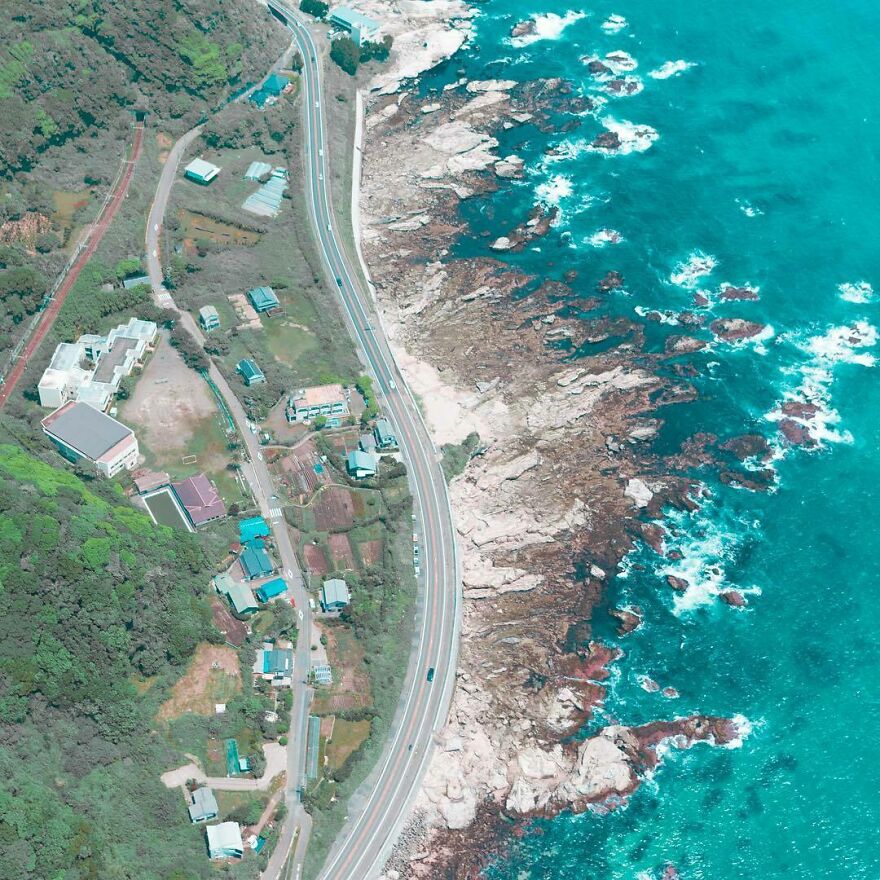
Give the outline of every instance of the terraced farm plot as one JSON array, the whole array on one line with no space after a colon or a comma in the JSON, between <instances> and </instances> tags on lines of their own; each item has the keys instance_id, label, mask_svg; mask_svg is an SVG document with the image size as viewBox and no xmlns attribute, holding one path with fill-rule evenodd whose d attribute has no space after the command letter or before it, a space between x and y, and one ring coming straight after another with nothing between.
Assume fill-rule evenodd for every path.
<instances>
[{"instance_id":1,"label":"terraced farm plot","mask_svg":"<svg viewBox=\"0 0 880 880\"><path fill-rule=\"evenodd\" d=\"M317 715L335 714L354 709L370 707L373 703L370 679L364 661L364 650L350 630L342 626L335 625L322 627L327 639L327 649L328 660L333 667L335 679L334 684L328 688L317 689L312 712ZM341 722L337 718L336 725Z\"/></svg>"},{"instance_id":2,"label":"terraced farm plot","mask_svg":"<svg viewBox=\"0 0 880 880\"><path fill-rule=\"evenodd\" d=\"M328 538L328 542L333 568L337 570L357 570L357 566L348 536L345 534L331 534Z\"/></svg>"},{"instance_id":3,"label":"terraced farm plot","mask_svg":"<svg viewBox=\"0 0 880 880\"><path fill-rule=\"evenodd\" d=\"M326 487L315 499L312 505L314 510L315 528L322 531L330 531L338 529L348 529L354 524L356 512L352 492L345 487Z\"/></svg>"},{"instance_id":4,"label":"terraced farm plot","mask_svg":"<svg viewBox=\"0 0 880 880\"><path fill-rule=\"evenodd\" d=\"M330 568L322 548L313 544L307 544L304 548L303 552L307 566L313 575L323 576L329 572Z\"/></svg>"},{"instance_id":5,"label":"terraced farm plot","mask_svg":"<svg viewBox=\"0 0 880 880\"><path fill-rule=\"evenodd\" d=\"M227 246L242 246L249 247L254 245L260 240L261 236L259 232L221 221L197 212L184 209L179 209L178 214L184 233L186 245L195 252L194 241L200 239L206 239L220 245Z\"/></svg>"},{"instance_id":6,"label":"terraced farm plot","mask_svg":"<svg viewBox=\"0 0 880 880\"><path fill-rule=\"evenodd\" d=\"M361 542L357 546L358 553L364 567L370 567L378 564L382 558L384 542L380 539Z\"/></svg>"}]
</instances>

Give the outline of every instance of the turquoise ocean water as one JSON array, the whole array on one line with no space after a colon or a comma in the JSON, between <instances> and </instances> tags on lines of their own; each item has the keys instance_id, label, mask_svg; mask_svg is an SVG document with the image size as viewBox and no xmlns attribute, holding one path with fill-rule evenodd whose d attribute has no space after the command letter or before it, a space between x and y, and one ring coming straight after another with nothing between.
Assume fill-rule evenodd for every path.
<instances>
[{"instance_id":1,"label":"turquoise ocean water","mask_svg":"<svg viewBox=\"0 0 880 880\"><path fill-rule=\"evenodd\" d=\"M871 0L708 3L703 0L624 0L581 8L536 0L482 2L473 45L422 82L426 91L454 80L462 67L470 79L564 76L587 94L602 94L580 58L623 50L638 64L626 73L644 86L638 94L611 99L576 132L547 134L527 125L501 134L501 154L516 153L526 159L527 177L464 207L476 235L460 246L463 253L489 255L488 242L509 230L538 198L560 207L560 223L537 247L504 259L549 278L577 268L576 290L588 295L609 268L623 272L626 292L610 295L606 311L635 318L649 308L677 315L703 289L711 301L708 318L742 317L769 325L760 339L741 346L720 344L683 359L697 367L698 402L665 409L657 451L668 451L697 430L726 437L759 432L777 445L775 492L758 493L722 486L710 470L699 472L713 496L698 514L676 518L680 563L638 548L610 586L607 604L637 603L646 612L643 628L620 640L602 607L596 612L595 633L623 650L598 727L612 719L631 724L696 712L742 716L750 733L736 750L704 746L670 754L625 810L605 817L592 814L541 821L486 873L492 880L658 878L673 864L683 878L880 878L880 755L873 738L880 722L880 540L878 536L880 401L873 327L880 326L880 121L876 65L880 10ZM810 401L820 408L817 450L782 446L772 413L786 399ZM603 118L649 126L658 134L646 149L611 157L586 150ZM540 19L539 39L513 46L509 30L518 20L549 15ZM724 283L758 287L760 301L723 303L717 294ZM735 611L716 599L730 585L748 593L749 610ZM686 332L670 323L649 323L648 346L660 351L667 334ZM679 690L677 701L643 690L641 675ZM662 585L665 573L683 574L693 585L682 597ZM684 267L694 255L715 267L701 278L688 277ZM624 241L599 248L594 236L601 229L617 230ZM627 27L601 26L612 13L626 18Z\"/></svg>"}]
</instances>

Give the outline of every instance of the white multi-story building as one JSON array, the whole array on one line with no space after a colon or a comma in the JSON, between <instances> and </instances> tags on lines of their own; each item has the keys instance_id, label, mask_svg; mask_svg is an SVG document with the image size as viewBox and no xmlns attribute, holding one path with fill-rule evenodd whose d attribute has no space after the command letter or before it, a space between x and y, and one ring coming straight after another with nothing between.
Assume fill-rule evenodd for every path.
<instances>
[{"instance_id":1,"label":"white multi-story building","mask_svg":"<svg viewBox=\"0 0 880 880\"><path fill-rule=\"evenodd\" d=\"M130 374L141 361L148 348L152 346L158 334L158 328L155 322L131 318L127 324L120 324L106 335L85 334L75 343L62 343L58 345L49 366L44 372L38 386L41 405L48 408L56 408L71 400L83 402L104 411L118 390L122 379Z\"/></svg>"},{"instance_id":2,"label":"white multi-story building","mask_svg":"<svg viewBox=\"0 0 880 880\"><path fill-rule=\"evenodd\" d=\"M93 464L98 473L111 478L123 470L131 470L138 464L139 448L137 439L131 429L87 403L76 401L69 401L41 421L43 431L52 441L63 456L74 463L85 460Z\"/></svg>"},{"instance_id":3,"label":"white multi-story building","mask_svg":"<svg viewBox=\"0 0 880 880\"><path fill-rule=\"evenodd\" d=\"M286 412L288 422L299 422L310 421L318 416L324 416L332 423L340 424L342 417L349 415L348 399L341 384L337 383L310 387L299 389L290 396Z\"/></svg>"}]
</instances>

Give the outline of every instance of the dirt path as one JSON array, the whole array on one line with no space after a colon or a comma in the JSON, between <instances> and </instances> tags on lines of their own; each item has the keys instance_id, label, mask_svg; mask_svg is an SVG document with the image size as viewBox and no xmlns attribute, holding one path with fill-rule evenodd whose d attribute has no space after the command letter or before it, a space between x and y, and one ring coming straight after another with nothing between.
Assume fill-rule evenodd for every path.
<instances>
[{"instance_id":1,"label":"dirt path","mask_svg":"<svg viewBox=\"0 0 880 880\"><path fill-rule=\"evenodd\" d=\"M32 335L0 386L0 409L5 405L24 373L30 361L51 328L80 273L96 251L126 196L141 151L144 129L142 125L136 126L131 156L126 161L124 172L110 198L104 207L87 240L87 244L74 261L48 305L40 314Z\"/></svg>"}]
</instances>

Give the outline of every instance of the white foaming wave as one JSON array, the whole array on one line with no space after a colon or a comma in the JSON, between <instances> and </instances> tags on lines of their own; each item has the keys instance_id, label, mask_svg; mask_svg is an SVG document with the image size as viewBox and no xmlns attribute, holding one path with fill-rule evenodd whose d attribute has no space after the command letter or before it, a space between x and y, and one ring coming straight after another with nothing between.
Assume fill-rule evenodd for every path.
<instances>
[{"instance_id":1,"label":"white foaming wave","mask_svg":"<svg viewBox=\"0 0 880 880\"><path fill-rule=\"evenodd\" d=\"M738 713L732 716L731 720L737 733L737 737L726 743L723 747L729 749L737 749L742 747L745 740L751 736L755 729L755 725L744 714Z\"/></svg>"},{"instance_id":2,"label":"white foaming wave","mask_svg":"<svg viewBox=\"0 0 880 880\"><path fill-rule=\"evenodd\" d=\"M782 394L782 403L764 416L770 422L793 421L807 430L818 449L829 443L853 443L853 435L848 431L837 428L842 419L831 403L831 392L834 381L834 368L839 364L851 364L870 368L876 365L876 356L866 349L876 347L878 340L878 330L867 321L861 320L849 325L832 326L821 334L802 339L795 336L789 337L798 348L811 358L807 363L787 370L788 374L796 376L796 385ZM787 403L805 404L816 408L816 412L804 417L783 413L782 408ZM775 451L780 458L788 448L777 441Z\"/></svg>"},{"instance_id":3,"label":"white foaming wave","mask_svg":"<svg viewBox=\"0 0 880 880\"><path fill-rule=\"evenodd\" d=\"M616 134L620 141L619 147L612 151L590 145L586 146L588 151L603 153L607 155L626 155L636 152L645 152L659 137L659 133L650 126L617 119L610 117L604 117L601 121L605 129Z\"/></svg>"},{"instance_id":4,"label":"white foaming wave","mask_svg":"<svg viewBox=\"0 0 880 880\"><path fill-rule=\"evenodd\" d=\"M696 250L676 267L669 279L675 285L691 289L695 287L698 280L711 274L717 265L717 259L712 255Z\"/></svg>"},{"instance_id":5,"label":"white foaming wave","mask_svg":"<svg viewBox=\"0 0 880 880\"><path fill-rule=\"evenodd\" d=\"M711 502L704 500L702 508L693 512L674 510L668 513L668 542L671 549L678 550L682 556L681 560L671 561L656 571L663 578L669 575L686 581L688 586L673 596L673 614L683 616L701 607L716 603L719 595L728 590L735 590L745 595L760 595L760 587L744 587L728 582L725 567L740 548L744 534L759 527L757 522L723 515Z\"/></svg>"},{"instance_id":6,"label":"white foaming wave","mask_svg":"<svg viewBox=\"0 0 880 880\"><path fill-rule=\"evenodd\" d=\"M838 289L840 298L848 302L860 304L864 304L873 300L874 292L872 285L865 281L848 283L842 283L838 285Z\"/></svg>"},{"instance_id":7,"label":"white foaming wave","mask_svg":"<svg viewBox=\"0 0 880 880\"><path fill-rule=\"evenodd\" d=\"M608 228L604 228L599 230L592 235L585 239L585 242L596 248L602 248L610 244L619 244L625 241L621 233L616 230Z\"/></svg>"},{"instance_id":8,"label":"white foaming wave","mask_svg":"<svg viewBox=\"0 0 880 880\"><path fill-rule=\"evenodd\" d=\"M608 70L591 74L594 79L604 81L614 76L632 72L638 67L638 61L629 53L623 50L615 50L602 56L596 55L589 55L581 57L581 61L585 66L597 61Z\"/></svg>"},{"instance_id":9,"label":"white foaming wave","mask_svg":"<svg viewBox=\"0 0 880 880\"><path fill-rule=\"evenodd\" d=\"M649 315L655 316L658 323L671 326L679 326L680 322L675 312L667 310L660 310L639 305L634 307L634 312L641 317L645 318Z\"/></svg>"},{"instance_id":10,"label":"white foaming wave","mask_svg":"<svg viewBox=\"0 0 880 880\"><path fill-rule=\"evenodd\" d=\"M748 202L747 200L742 200L737 198L735 201L739 207L740 211L750 218L753 218L759 216L763 216L764 211Z\"/></svg>"},{"instance_id":11,"label":"white foaming wave","mask_svg":"<svg viewBox=\"0 0 880 880\"><path fill-rule=\"evenodd\" d=\"M616 14L610 14L600 26L603 31L612 34L616 33L628 27L628 22L622 15Z\"/></svg>"},{"instance_id":12,"label":"white foaming wave","mask_svg":"<svg viewBox=\"0 0 880 880\"><path fill-rule=\"evenodd\" d=\"M697 65L693 62L689 62L682 59L671 61L667 61L658 68L649 72L647 75L654 79L661 80L677 76L691 68Z\"/></svg>"},{"instance_id":13,"label":"white foaming wave","mask_svg":"<svg viewBox=\"0 0 880 880\"><path fill-rule=\"evenodd\" d=\"M541 40L557 40L568 26L586 17L586 12L570 10L563 15L552 13L537 14L530 17L534 25L531 32L509 39L509 43L514 46L523 47Z\"/></svg>"},{"instance_id":14,"label":"white foaming wave","mask_svg":"<svg viewBox=\"0 0 880 880\"><path fill-rule=\"evenodd\" d=\"M545 181L539 184L535 189L535 193L537 200L550 207L558 207L563 200L569 198L573 193L573 187L571 178L563 174L555 174Z\"/></svg>"}]
</instances>

